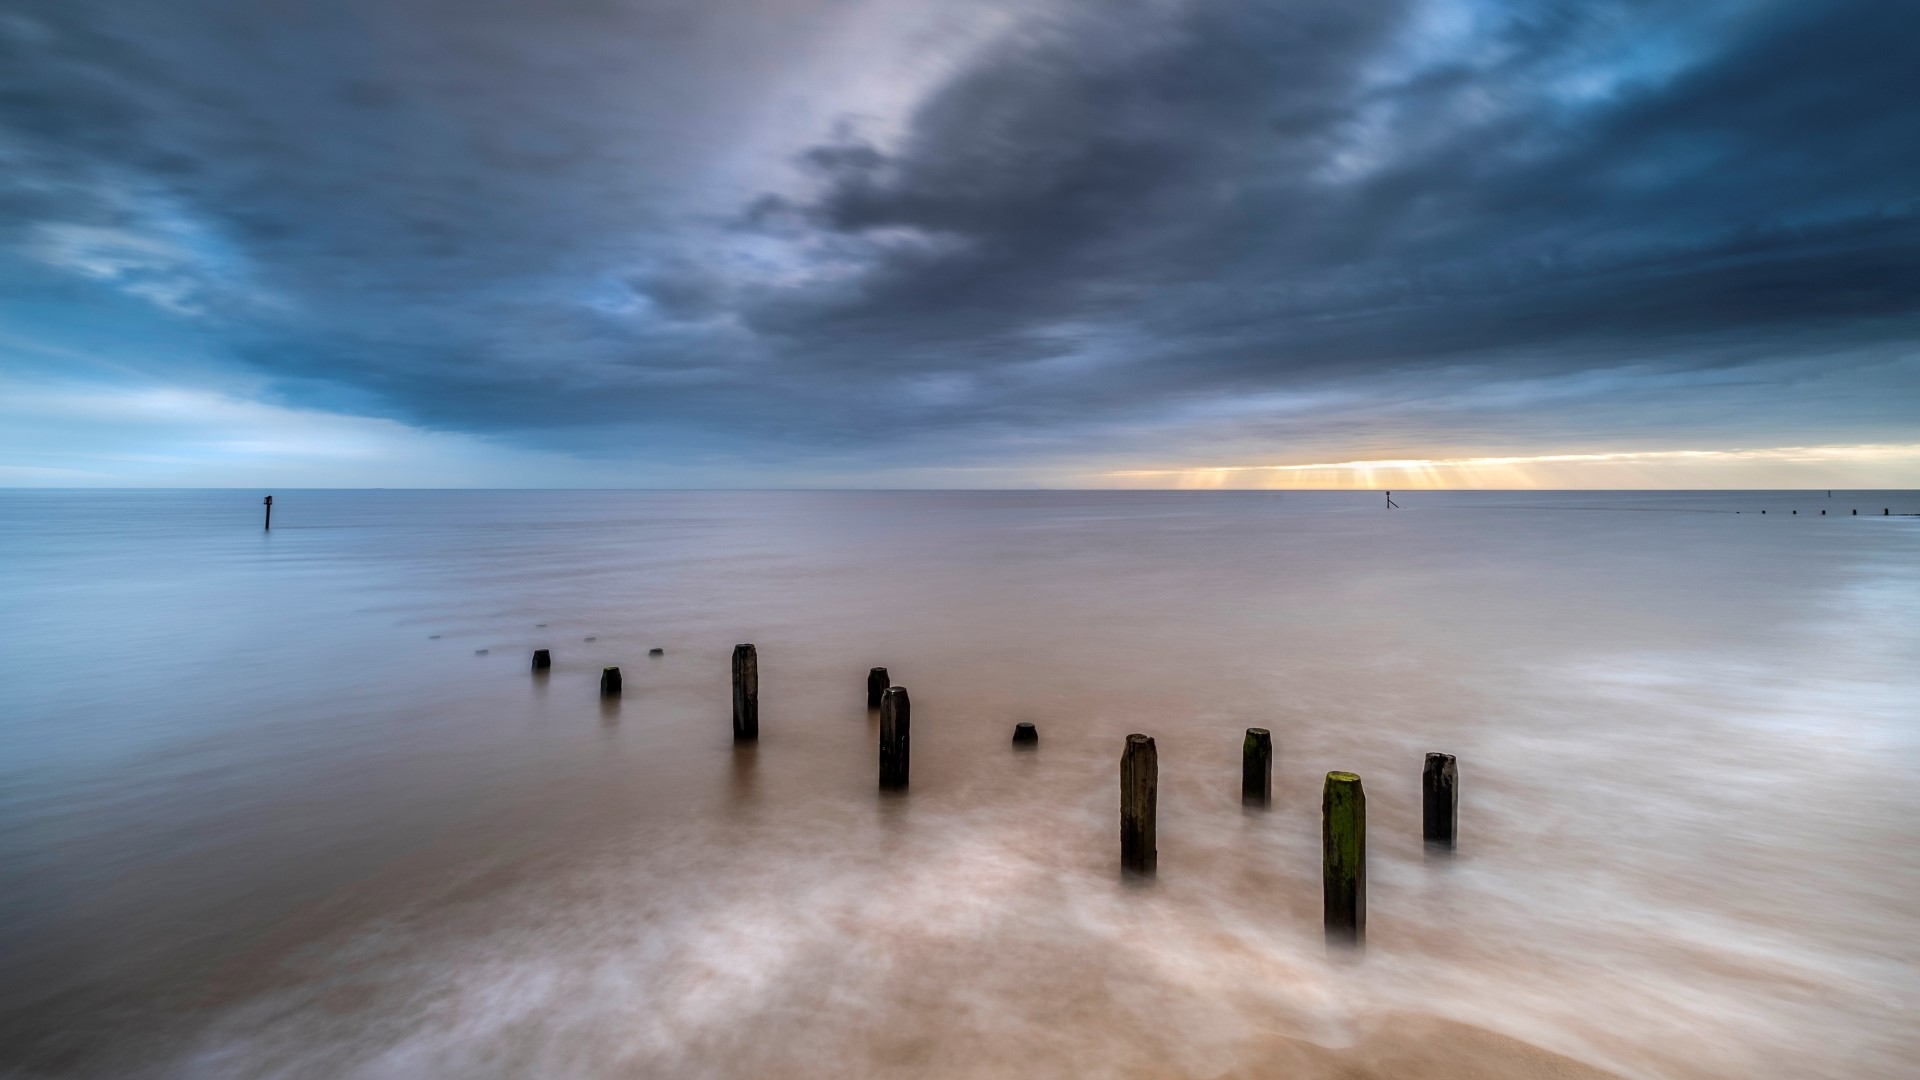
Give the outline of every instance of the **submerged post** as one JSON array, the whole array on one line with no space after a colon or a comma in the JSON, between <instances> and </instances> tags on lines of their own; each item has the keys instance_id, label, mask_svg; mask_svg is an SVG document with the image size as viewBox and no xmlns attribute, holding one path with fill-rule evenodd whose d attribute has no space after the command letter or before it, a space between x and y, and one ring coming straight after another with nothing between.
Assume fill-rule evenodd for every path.
<instances>
[{"instance_id":1,"label":"submerged post","mask_svg":"<svg viewBox=\"0 0 1920 1080\"><path fill-rule=\"evenodd\" d=\"M1361 945L1365 934L1365 799L1359 775L1337 771L1327 773L1323 790L1323 886L1325 935L1329 944Z\"/></svg>"},{"instance_id":2,"label":"submerged post","mask_svg":"<svg viewBox=\"0 0 1920 1080\"><path fill-rule=\"evenodd\" d=\"M733 736L736 741L757 741L758 731L757 700L757 652L754 644L738 644L734 649L731 662L732 678Z\"/></svg>"},{"instance_id":3,"label":"submerged post","mask_svg":"<svg viewBox=\"0 0 1920 1080\"><path fill-rule=\"evenodd\" d=\"M1272 745L1270 731L1260 728L1247 728L1243 742L1243 763L1242 796L1243 805L1264 807L1270 804Z\"/></svg>"},{"instance_id":4,"label":"submerged post","mask_svg":"<svg viewBox=\"0 0 1920 1080\"><path fill-rule=\"evenodd\" d=\"M1036 726L1031 722L1017 722L1011 739L1014 746L1029 745L1037 745L1038 740Z\"/></svg>"},{"instance_id":5,"label":"submerged post","mask_svg":"<svg viewBox=\"0 0 1920 1080\"><path fill-rule=\"evenodd\" d=\"M1423 776L1423 837L1428 849L1454 851L1457 843L1457 814L1458 798L1456 761L1453 755L1434 752L1426 755Z\"/></svg>"},{"instance_id":6,"label":"submerged post","mask_svg":"<svg viewBox=\"0 0 1920 1080\"><path fill-rule=\"evenodd\" d=\"M891 684L888 672L885 667L875 667L870 670L867 679L867 708L879 708L882 703L882 698Z\"/></svg>"},{"instance_id":7,"label":"submerged post","mask_svg":"<svg viewBox=\"0 0 1920 1080\"><path fill-rule=\"evenodd\" d=\"M531 664L531 669L536 672L549 670L551 666L551 657L548 649L538 649L533 652Z\"/></svg>"},{"instance_id":8,"label":"submerged post","mask_svg":"<svg viewBox=\"0 0 1920 1080\"><path fill-rule=\"evenodd\" d=\"M270 530L271 524L271 510L273 502L273 498L270 494L264 497L265 515L265 522L262 529Z\"/></svg>"},{"instance_id":9,"label":"submerged post","mask_svg":"<svg viewBox=\"0 0 1920 1080\"><path fill-rule=\"evenodd\" d=\"M622 691L622 681L620 669L615 665L603 668L600 685L600 692L603 697L611 697L620 696Z\"/></svg>"},{"instance_id":10,"label":"submerged post","mask_svg":"<svg viewBox=\"0 0 1920 1080\"><path fill-rule=\"evenodd\" d=\"M1127 735L1121 766L1121 837L1123 870L1151 876L1157 869L1156 817L1157 813L1157 752L1153 738L1142 734Z\"/></svg>"},{"instance_id":11,"label":"submerged post","mask_svg":"<svg viewBox=\"0 0 1920 1080\"><path fill-rule=\"evenodd\" d=\"M903 790L908 786L910 754L910 702L908 692L904 687L892 686L884 691L880 704L879 787L884 790Z\"/></svg>"}]
</instances>

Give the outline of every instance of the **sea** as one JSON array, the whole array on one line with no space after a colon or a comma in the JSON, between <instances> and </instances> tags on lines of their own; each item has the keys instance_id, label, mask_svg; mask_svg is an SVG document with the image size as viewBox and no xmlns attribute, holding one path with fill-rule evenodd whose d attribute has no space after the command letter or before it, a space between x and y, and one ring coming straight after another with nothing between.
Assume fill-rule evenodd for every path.
<instances>
[{"instance_id":1,"label":"sea","mask_svg":"<svg viewBox=\"0 0 1920 1080\"><path fill-rule=\"evenodd\" d=\"M25 1078L1564 1077L1892 1080L1920 1075L1920 514L1919 491L1461 492L1382 492L275 491L269 531L260 491L0 491L0 1076ZM1358 773L1366 796L1367 929L1362 949L1330 948L1322 925L1322 782L1332 769ZM1119 763L1129 733L1152 735L1158 751L1157 874L1120 870ZM883 793L865 681L881 665L913 702L909 788ZM1457 758L1459 835L1451 854L1422 844L1421 773L1429 751ZM741 642L758 652L759 740L733 740L729 657ZM1272 804L1242 805L1242 737L1249 726L1273 733ZM621 696L600 695L607 666L623 672ZM1021 721L1037 726L1037 747L1010 744Z\"/></svg>"}]
</instances>

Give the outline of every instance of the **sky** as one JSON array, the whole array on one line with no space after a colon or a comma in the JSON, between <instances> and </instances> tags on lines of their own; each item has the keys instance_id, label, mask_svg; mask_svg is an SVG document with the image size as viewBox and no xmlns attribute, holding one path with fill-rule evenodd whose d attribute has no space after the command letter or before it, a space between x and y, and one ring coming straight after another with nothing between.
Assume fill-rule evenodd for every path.
<instances>
[{"instance_id":1,"label":"sky","mask_svg":"<svg viewBox=\"0 0 1920 1080\"><path fill-rule=\"evenodd\" d=\"M983 0L0 0L0 486L1374 487L1920 487L1920 5L1908 0Z\"/></svg>"}]
</instances>

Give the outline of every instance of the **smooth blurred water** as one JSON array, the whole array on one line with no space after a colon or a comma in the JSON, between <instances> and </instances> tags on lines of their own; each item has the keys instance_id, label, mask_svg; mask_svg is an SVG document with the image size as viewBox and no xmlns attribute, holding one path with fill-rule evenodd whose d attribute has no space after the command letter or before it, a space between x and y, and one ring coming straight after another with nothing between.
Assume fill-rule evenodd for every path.
<instances>
[{"instance_id":1,"label":"smooth blurred water","mask_svg":"<svg viewBox=\"0 0 1920 1080\"><path fill-rule=\"evenodd\" d=\"M0 1068L21 1076L1213 1076L1246 1063L1254 1039L1284 1034L1338 1047L1413 1013L1474 1024L1632 1077L1891 1078L1920 1074L1920 664L1920 517L1920 493L1403 493L1390 513L1378 494L1076 493L276 492L274 530L260 530L259 492L0 492ZM1319 783L1333 767L1361 773L1369 797L1369 947L1358 961L1327 956L1319 923ZM1158 880L1131 886L1118 875L1117 764L1126 732L1156 736L1161 774ZM882 798L864 675L879 663L914 695L912 790ZM1462 847L1448 860L1419 845L1419 777L1425 750L1459 756ZM762 741L739 749L729 739L728 653L743 640L760 647ZM1275 806L1243 811L1238 799L1240 733L1253 724L1275 732ZM604 664L626 674L617 705L596 696ZM1039 724L1037 752L1009 748L1015 720ZM529 675L534 647L554 650L550 676Z\"/></svg>"}]
</instances>

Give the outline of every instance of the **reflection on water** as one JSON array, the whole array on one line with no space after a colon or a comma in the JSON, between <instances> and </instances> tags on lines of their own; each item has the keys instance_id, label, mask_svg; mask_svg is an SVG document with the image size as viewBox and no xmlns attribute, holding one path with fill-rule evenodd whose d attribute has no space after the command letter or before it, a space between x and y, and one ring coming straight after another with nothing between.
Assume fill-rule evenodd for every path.
<instances>
[{"instance_id":1,"label":"reflection on water","mask_svg":"<svg viewBox=\"0 0 1920 1080\"><path fill-rule=\"evenodd\" d=\"M0 1071L99 1076L987 1076L1458 1075L1469 1058L1489 1076L1546 1075L1536 1051L1475 1033L1479 1028L1631 1077L1890 1078L1915 1075L1920 927L1920 518L1916 494L1406 494L1390 513L1374 494L277 493L273 532L257 529L258 493L8 493L0 511ZM1335 767L1361 773L1368 793L1368 949L1357 963L1329 958L1319 925L1319 778ZM1118 876L1118 754L1128 731L1153 734L1160 754L1159 876L1135 889ZM878 715L864 706L865 676L877 664L914 695L912 788L897 798L876 791ZM1427 750L1459 757L1460 852L1430 860L1420 839L1420 775ZM761 741L737 748L729 735L728 656L743 641L759 645ZM1249 725L1274 733L1272 807L1241 807L1239 750ZM600 668L619 664L624 695L599 698ZM1010 745L1017 720L1038 725L1037 749ZM529 674L535 647L553 649L552 672Z\"/></svg>"}]
</instances>

